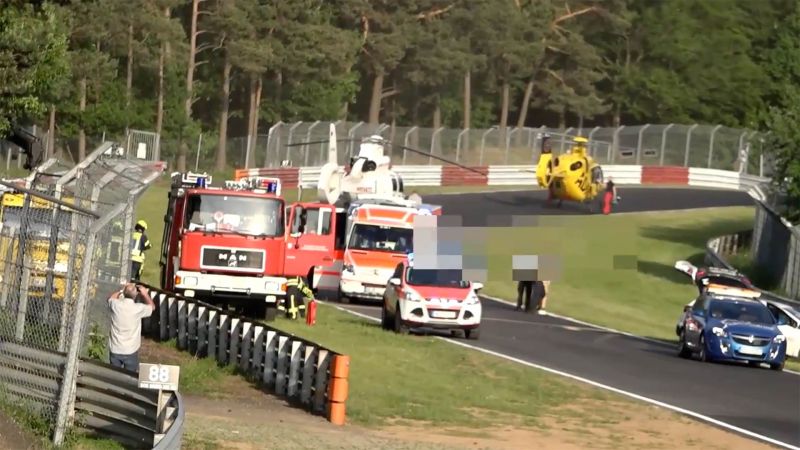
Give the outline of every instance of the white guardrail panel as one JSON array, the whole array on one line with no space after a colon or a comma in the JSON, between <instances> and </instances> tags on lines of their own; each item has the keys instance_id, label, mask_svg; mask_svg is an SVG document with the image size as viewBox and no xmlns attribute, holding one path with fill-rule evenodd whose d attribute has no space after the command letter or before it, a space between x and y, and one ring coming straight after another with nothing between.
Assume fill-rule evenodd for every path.
<instances>
[{"instance_id":1,"label":"white guardrail panel","mask_svg":"<svg viewBox=\"0 0 800 450\"><path fill-rule=\"evenodd\" d=\"M420 165L418 166L393 166L391 169L400 174L403 180L403 184L407 186L441 186L442 166ZM309 167L307 168L300 168L299 181L302 188L316 188L320 175L321 167Z\"/></svg>"},{"instance_id":2,"label":"white guardrail panel","mask_svg":"<svg viewBox=\"0 0 800 450\"><path fill-rule=\"evenodd\" d=\"M602 168L604 177L607 181L609 177L612 177L615 183L621 185L625 184L632 185L637 185L641 184L642 170L642 166L638 165L603 165Z\"/></svg>"},{"instance_id":3,"label":"white guardrail panel","mask_svg":"<svg viewBox=\"0 0 800 450\"><path fill-rule=\"evenodd\" d=\"M488 185L537 185L535 170L537 166L531 165L519 165L499 166L493 165L488 167Z\"/></svg>"}]
</instances>

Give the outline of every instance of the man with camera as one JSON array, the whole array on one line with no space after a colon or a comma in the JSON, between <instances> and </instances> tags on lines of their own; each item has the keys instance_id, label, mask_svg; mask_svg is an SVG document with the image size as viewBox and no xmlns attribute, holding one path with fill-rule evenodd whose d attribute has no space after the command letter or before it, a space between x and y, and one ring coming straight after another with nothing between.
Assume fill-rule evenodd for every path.
<instances>
[{"instance_id":1,"label":"man with camera","mask_svg":"<svg viewBox=\"0 0 800 450\"><path fill-rule=\"evenodd\" d=\"M141 337L142 319L150 317L155 308L155 304L149 294L146 287L131 282L126 284L120 291L116 292L109 297L108 302L111 314L111 327L109 335L109 344L110 362L113 366L122 368L132 372L138 373L139 363L138 354L141 344ZM137 303L136 298L141 295L145 303Z\"/></svg>"}]
</instances>

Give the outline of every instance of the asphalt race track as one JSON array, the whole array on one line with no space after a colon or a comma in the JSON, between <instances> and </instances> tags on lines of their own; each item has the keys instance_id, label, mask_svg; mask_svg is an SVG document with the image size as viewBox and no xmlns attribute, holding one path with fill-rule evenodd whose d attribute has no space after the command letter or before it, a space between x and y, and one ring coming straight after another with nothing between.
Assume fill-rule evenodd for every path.
<instances>
[{"instance_id":1,"label":"asphalt race track","mask_svg":"<svg viewBox=\"0 0 800 450\"><path fill-rule=\"evenodd\" d=\"M558 318L517 312L508 304L484 299L481 340L464 342L478 347L577 376L702 415L790 445L800 447L800 375L738 365L705 363L677 358L675 344L636 338L581 325ZM462 215L464 227L483 225L485 215L563 214L586 214L580 206L567 207L566 201L560 209L544 206L546 193L541 191L423 196L424 203L442 204L446 215ZM626 212L752 205L752 200L746 193L720 190L627 188L619 186L618 193L622 199L615 212ZM380 307L354 304L343 307L376 318L380 318ZM681 312L676 310L675 321Z\"/></svg>"}]
</instances>

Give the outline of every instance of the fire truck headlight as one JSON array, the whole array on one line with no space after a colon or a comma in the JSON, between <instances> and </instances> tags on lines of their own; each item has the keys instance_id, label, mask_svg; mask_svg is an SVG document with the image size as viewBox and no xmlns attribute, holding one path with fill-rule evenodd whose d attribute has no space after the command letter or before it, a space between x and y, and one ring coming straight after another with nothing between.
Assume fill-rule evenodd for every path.
<instances>
[{"instance_id":1,"label":"fire truck headlight","mask_svg":"<svg viewBox=\"0 0 800 450\"><path fill-rule=\"evenodd\" d=\"M183 284L186 286L196 286L197 284L197 277L189 276L185 277L183 277Z\"/></svg>"}]
</instances>

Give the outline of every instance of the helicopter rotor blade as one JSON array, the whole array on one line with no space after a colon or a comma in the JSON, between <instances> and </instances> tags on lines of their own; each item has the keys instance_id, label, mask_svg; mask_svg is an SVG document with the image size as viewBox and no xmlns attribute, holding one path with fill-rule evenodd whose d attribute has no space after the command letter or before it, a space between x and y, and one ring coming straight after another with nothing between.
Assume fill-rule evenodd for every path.
<instances>
[{"instance_id":1,"label":"helicopter rotor blade","mask_svg":"<svg viewBox=\"0 0 800 450\"><path fill-rule=\"evenodd\" d=\"M421 155L427 156L459 167L483 176L486 176L486 174L472 168L442 157L440 157L424 151L401 145L395 145L390 143L386 143L392 146L405 150L411 151Z\"/></svg>"},{"instance_id":2,"label":"helicopter rotor blade","mask_svg":"<svg viewBox=\"0 0 800 450\"><path fill-rule=\"evenodd\" d=\"M292 147L308 145L327 143L331 142L330 141L329 139L324 139L326 140L312 141L300 142L296 143L286 144L285 147ZM341 138L342 139L337 139L336 142L341 142L356 141L355 139Z\"/></svg>"}]
</instances>

